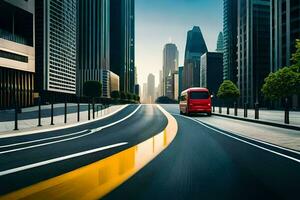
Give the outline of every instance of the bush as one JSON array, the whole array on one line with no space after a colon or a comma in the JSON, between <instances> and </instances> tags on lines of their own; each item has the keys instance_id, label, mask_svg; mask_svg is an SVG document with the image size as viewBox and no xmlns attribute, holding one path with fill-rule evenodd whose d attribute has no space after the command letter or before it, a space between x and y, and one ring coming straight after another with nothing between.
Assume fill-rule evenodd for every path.
<instances>
[{"instance_id":1,"label":"bush","mask_svg":"<svg viewBox=\"0 0 300 200\"><path fill-rule=\"evenodd\" d=\"M100 82L96 81L88 81L83 84L83 92L84 96L91 97L101 97L102 93L102 86Z\"/></svg>"},{"instance_id":2,"label":"bush","mask_svg":"<svg viewBox=\"0 0 300 200\"><path fill-rule=\"evenodd\" d=\"M121 91L120 96L122 100L128 99L127 98L127 96L125 92L123 91Z\"/></svg>"},{"instance_id":3,"label":"bush","mask_svg":"<svg viewBox=\"0 0 300 200\"><path fill-rule=\"evenodd\" d=\"M111 98L115 99L119 99L120 97L120 92L118 91L112 91L111 94Z\"/></svg>"},{"instance_id":4,"label":"bush","mask_svg":"<svg viewBox=\"0 0 300 200\"><path fill-rule=\"evenodd\" d=\"M218 98L223 99L228 101L230 100L234 100L238 98L239 98L240 94L239 90L235 84L232 81L228 80L224 80L224 81L220 86L217 95Z\"/></svg>"}]
</instances>

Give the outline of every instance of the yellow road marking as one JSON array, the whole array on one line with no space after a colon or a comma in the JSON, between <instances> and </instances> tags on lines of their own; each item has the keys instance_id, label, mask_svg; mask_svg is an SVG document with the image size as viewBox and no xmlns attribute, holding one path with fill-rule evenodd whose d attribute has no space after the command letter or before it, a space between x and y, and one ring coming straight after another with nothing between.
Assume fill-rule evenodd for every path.
<instances>
[{"instance_id":1,"label":"yellow road marking","mask_svg":"<svg viewBox=\"0 0 300 200\"><path fill-rule=\"evenodd\" d=\"M152 160L170 144L177 134L178 126L175 118L159 106L158 107L166 116L168 120L168 124L164 131L141 143L128 149L99 161L67 173L33 185L8 194L4 196L0 197L0 199L28 199L32 200L51 199L98 199L106 195L136 173Z\"/></svg>"}]
</instances>

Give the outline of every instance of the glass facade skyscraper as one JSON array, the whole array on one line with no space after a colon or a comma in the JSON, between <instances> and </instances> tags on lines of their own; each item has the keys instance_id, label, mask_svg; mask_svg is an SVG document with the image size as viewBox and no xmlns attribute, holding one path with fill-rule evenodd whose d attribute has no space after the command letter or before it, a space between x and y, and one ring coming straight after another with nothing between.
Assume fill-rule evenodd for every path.
<instances>
[{"instance_id":1,"label":"glass facade skyscraper","mask_svg":"<svg viewBox=\"0 0 300 200\"><path fill-rule=\"evenodd\" d=\"M105 97L109 97L110 95L109 79L110 61L109 53L110 41L109 39L110 35L110 0L79 0L78 15L78 25L79 29L78 36L78 55L77 88L77 92L79 95L83 95L83 84L87 81L93 80L101 82L103 87L102 95Z\"/></svg>"},{"instance_id":2,"label":"glass facade skyscraper","mask_svg":"<svg viewBox=\"0 0 300 200\"><path fill-rule=\"evenodd\" d=\"M36 8L36 61L36 88L40 95L56 93L59 94L69 94L76 95L76 47L77 25L77 0L38 0L35 2Z\"/></svg>"},{"instance_id":3,"label":"glass facade skyscraper","mask_svg":"<svg viewBox=\"0 0 300 200\"><path fill-rule=\"evenodd\" d=\"M264 82L264 80L270 72L270 1L268 0L261 1L251 0L238 0L238 49L237 53L238 57L238 84L241 94L240 103L248 103L253 108L254 103L258 102L264 107L264 99L261 93L261 88Z\"/></svg>"},{"instance_id":4,"label":"glass facade skyscraper","mask_svg":"<svg viewBox=\"0 0 300 200\"><path fill-rule=\"evenodd\" d=\"M200 85L200 60L202 55L208 51L207 47L202 34L200 27L196 26L191 29L193 30L188 31L187 38L185 53L184 70L184 74L183 89L186 89L192 87L199 87Z\"/></svg>"},{"instance_id":5,"label":"glass facade skyscraper","mask_svg":"<svg viewBox=\"0 0 300 200\"><path fill-rule=\"evenodd\" d=\"M217 45L216 51L219 52L223 52L223 45L224 47L223 42L224 44L223 39L223 34L221 31L218 36Z\"/></svg>"},{"instance_id":6,"label":"glass facade skyscraper","mask_svg":"<svg viewBox=\"0 0 300 200\"><path fill-rule=\"evenodd\" d=\"M238 20L237 13L238 3L237 5L238 0L223 0L223 7L224 5L223 13L224 11L223 18L223 79L226 80L230 80L234 82L235 83L237 83L237 24Z\"/></svg>"},{"instance_id":7,"label":"glass facade skyscraper","mask_svg":"<svg viewBox=\"0 0 300 200\"><path fill-rule=\"evenodd\" d=\"M110 38L110 67L111 71L120 76L120 90L127 92L134 92L135 80L135 0L110 0Z\"/></svg>"}]
</instances>

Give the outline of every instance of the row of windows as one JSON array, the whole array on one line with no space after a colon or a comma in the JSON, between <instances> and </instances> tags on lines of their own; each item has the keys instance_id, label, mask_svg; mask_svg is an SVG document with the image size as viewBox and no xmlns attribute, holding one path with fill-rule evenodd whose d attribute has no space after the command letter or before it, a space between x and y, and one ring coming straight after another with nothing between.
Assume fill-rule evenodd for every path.
<instances>
[{"instance_id":1,"label":"row of windows","mask_svg":"<svg viewBox=\"0 0 300 200\"><path fill-rule=\"evenodd\" d=\"M26 56L21 55L5 51L1 50L0 51L0 57L13 60L21 62L28 63L28 57Z\"/></svg>"}]
</instances>

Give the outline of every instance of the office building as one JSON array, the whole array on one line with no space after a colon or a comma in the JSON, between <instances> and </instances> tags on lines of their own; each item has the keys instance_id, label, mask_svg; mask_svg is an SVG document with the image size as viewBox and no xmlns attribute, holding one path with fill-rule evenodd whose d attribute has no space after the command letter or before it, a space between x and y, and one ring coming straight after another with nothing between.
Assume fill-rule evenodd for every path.
<instances>
[{"instance_id":1,"label":"office building","mask_svg":"<svg viewBox=\"0 0 300 200\"><path fill-rule=\"evenodd\" d=\"M169 98L173 98L172 85L171 86L167 85L171 83L167 83L167 79L171 77L172 79L172 73L178 70L178 61L179 63L178 57L179 53L176 45L171 43L164 45L163 56L163 94L164 96L168 96Z\"/></svg>"},{"instance_id":2,"label":"office building","mask_svg":"<svg viewBox=\"0 0 300 200\"><path fill-rule=\"evenodd\" d=\"M164 95L171 99L174 99L174 88L173 83L174 83L172 74L168 75L165 79L165 89L166 95Z\"/></svg>"},{"instance_id":3,"label":"office building","mask_svg":"<svg viewBox=\"0 0 300 200\"><path fill-rule=\"evenodd\" d=\"M36 90L39 94L41 96L47 99L55 95L60 96L76 95L76 49L77 27L77 0L66 0L62 1L56 0L35 0L36 11L36 15L35 19L36 23L36 77L35 81Z\"/></svg>"},{"instance_id":4,"label":"office building","mask_svg":"<svg viewBox=\"0 0 300 200\"><path fill-rule=\"evenodd\" d=\"M238 65L237 64L237 29L238 25L237 24L238 20L237 13L238 3L237 5L238 0L223 0L223 7L224 5L223 13L224 11L223 18L223 71L223 79L226 80L230 80L235 83L237 83L237 69Z\"/></svg>"},{"instance_id":5,"label":"office building","mask_svg":"<svg viewBox=\"0 0 300 200\"><path fill-rule=\"evenodd\" d=\"M147 83L143 83L143 89L142 87L143 92L142 97L142 102L144 103L148 103L147 100L148 102L147 95L148 97L147 92L148 88L147 87Z\"/></svg>"},{"instance_id":6,"label":"office building","mask_svg":"<svg viewBox=\"0 0 300 200\"><path fill-rule=\"evenodd\" d=\"M79 29L78 34L78 46L77 50L78 54L77 87L77 94L82 97L83 93L83 86L86 81L97 81L101 82L103 87L102 92L103 97L110 97L110 90L109 92L110 85L110 66L109 62L110 60L109 53L110 40L109 42L110 24L110 20L109 9L110 7L109 0L79 0L78 5L78 25Z\"/></svg>"},{"instance_id":7,"label":"office building","mask_svg":"<svg viewBox=\"0 0 300 200\"><path fill-rule=\"evenodd\" d=\"M137 84L136 83L134 93L139 96L140 96L140 86L141 85Z\"/></svg>"},{"instance_id":8,"label":"office building","mask_svg":"<svg viewBox=\"0 0 300 200\"><path fill-rule=\"evenodd\" d=\"M206 44L199 26L194 26L192 30L188 31L187 38L185 53L184 70L183 89L185 89L193 87L199 87L200 85L200 59L202 55L208 51L207 48Z\"/></svg>"},{"instance_id":9,"label":"office building","mask_svg":"<svg viewBox=\"0 0 300 200\"><path fill-rule=\"evenodd\" d=\"M294 0L271 0L271 18L272 16L271 25L271 41L270 45L271 53L271 61L270 59L271 65L271 71L274 72L281 68L281 67L288 66L292 64L290 59L295 51L296 51L295 46L295 41L300 38L300 1ZM292 107L297 108L300 104L300 98L294 95L292 103Z\"/></svg>"},{"instance_id":10,"label":"office building","mask_svg":"<svg viewBox=\"0 0 300 200\"><path fill-rule=\"evenodd\" d=\"M218 36L217 45L216 51L219 52L223 52L223 34L221 31Z\"/></svg>"},{"instance_id":11,"label":"office building","mask_svg":"<svg viewBox=\"0 0 300 200\"><path fill-rule=\"evenodd\" d=\"M172 79L173 93L173 98L174 100L178 100L179 96L179 81L178 72L174 72L172 75Z\"/></svg>"},{"instance_id":12,"label":"office building","mask_svg":"<svg viewBox=\"0 0 300 200\"><path fill-rule=\"evenodd\" d=\"M179 96L183 90L183 69L184 67L183 66L179 66L178 69L178 90Z\"/></svg>"},{"instance_id":13,"label":"office building","mask_svg":"<svg viewBox=\"0 0 300 200\"><path fill-rule=\"evenodd\" d=\"M159 72L159 82L157 90L158 90L157 93L158 98L159 97L164 95L164 87L163 82L164 84L163 72L161 69Z\"/></svg>"},{"instance_id":14,"label":"office building","mask_svg":"<svg viewBox=\"0 0 300 200\"><path fill-rule=\"evenodd\" d=\"M238 3L238 53L237 51L238 59L238 87L240 90L241 95L240 104L249 103L249 106L253 107L255 102L259 102L264 107L264 99L261 92L261 88L264 82L264 80L268 75L270 71L270 1L240 1Z\"/></svg>"},{"instance_id":15,"label":"office building","mask_svg":"<svg viewBox=\"0 0 300 200\"><path fill-rule=\"evenodd\" d=\"M217 52L208 52L201 56L201 82L200 86L209 89L210 93L216 97L219 88L223 81L223 53ZM214 101L215 105L219 105L221 103L218 99L214 99Z\"/></svg>"},{"instance_id":16,"label":"office building","mask_svg":"<svg viewBox=\"0 0 300 200\"><path fill-rule=\"evenodd\" d=\"M154 103L155 101L155 76L153 74L149 74L148 76L147 85L147 93L148 103Z\"/></svg>"},{"instance_id":17,"label":"office building","mask_svg":"<svg viewBox=\"0 0 300 200\"><path fill-rule=\"evenodd\" d=\"M135 8L135 0L110 0L110 67L111 71L120 76L120 90L133 93L135 84Z\"/></svg>"},{"instance_id":18,"label":"office building","mask_svg":"<svg viewBox=\"0 0 300 200\"><path fill-rule=\"evenodd\" d=\"M2 0L0 3L0 74L0 109L5 109L13 107L15 103L21 107L31 106L34 102L34 87L35 65L35 29L34 18L35 14L34 5L34 0L23 1L13 0Z\"/></svg>"},{"instance_id":19,"label":"office building","mask_svg":"<svg viewBox=\"0 0 300 200\"><path fill-rule=\"evenodd\" d=\"M107 93L111 94L111 92L116 91L120 91L120 87L119 82L120 82L119 80L119 76L110 71L108 71L109 73L109 81L110 85L109 83L110 88L108 92Z\"/></svg>"}]
</instances>

